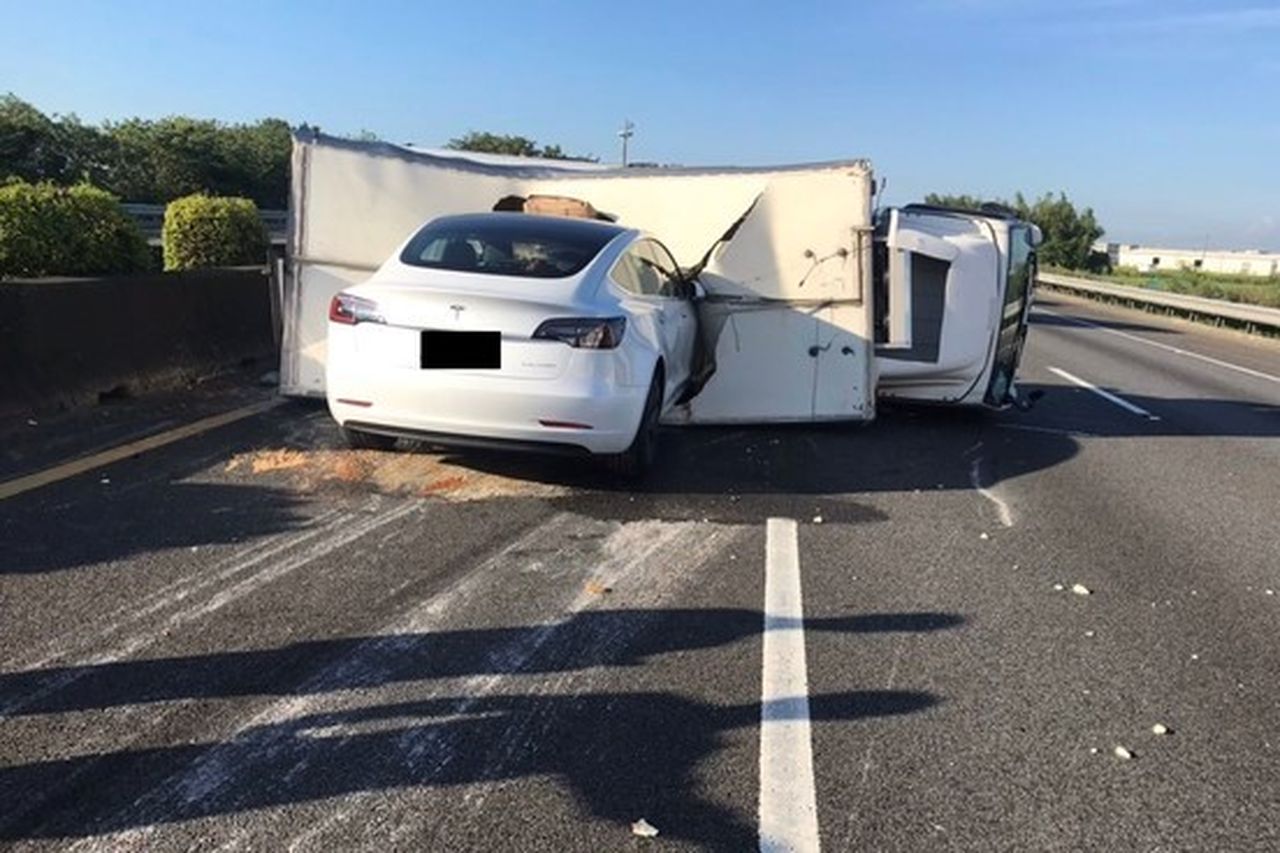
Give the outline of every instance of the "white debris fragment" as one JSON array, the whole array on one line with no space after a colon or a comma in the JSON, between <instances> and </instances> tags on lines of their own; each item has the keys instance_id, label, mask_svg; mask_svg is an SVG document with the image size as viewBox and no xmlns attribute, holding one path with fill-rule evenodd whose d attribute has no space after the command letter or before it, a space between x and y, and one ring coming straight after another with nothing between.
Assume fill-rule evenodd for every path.
<instances>
[{"instance_id":1,"label":"white debris fragment","mask_svg":"<svg viewBox=\"0 0 1280 853\"><path fill-rule=\"evenodd\" d=\"M1157 723L1152 726L1151 730L1154 735L1161 736L1168 734L1169 730L1163 723Z\"/></svg>"},{"instance_id":2,"label":"white debris fragment","mask_svg":"<svg viewBox=\"0 0 1280 853\"><path fill-rule=\"evenodd\" d=\"M824 519L822 515L815 515L812 520L814 524L822 524Z\"/></svg>"},{"instance_id":3,"label":"white debris fragment","mask_svg":"<svg viewBox=\"0 0 1280 853\"><path fill-rule=\"evenodd\" d=\"M728 558L731 561L736 561L738 555L734 554L730 554Z\"/></svg>"},{"instance_id":4,"label":"white debris fragment","mask_svg":"<svg viewBox=\"0 0 1280 853\"><path fill-rule=\"evenodd\" d=\"M1269 596L1274 596L1275 594L1275 590L1270 588L1269 588L1265 590L1265 594Z\"/></svg>"},{"instance_id":5,"label":"white debris fragment","mask_svg":"<svg viewBox=\"0 0 1280 853\"><path fill-rule=\"evenodd\" d=\"M38 426L38 421L34 419L27 419L27 425L33 427Z\"/></svg>"},{"instance_id":6,"label":"white debris fragment","mask_svg":"<svg viewBox=\"0 0 1280 853\"><path fill-rule=\"evenodd\" d=\"M107 477L102 477L99 482L103 485L108 485L112 481Z\"/></svg>"},{"instance_id":7,"label":"white debris fragment","mask_svg":"<svg viewBox=\"0 0 1280 853\"><path fill-rule=\"evenodd\" d=\"M1091 595L1091 590L1082 584L1077 583L1072 586L1072 592L1077 595L1086 596Z\"/></svg>"},{"instance_id":8,"label":"white debris fragment","mask_svg":"<svg viewBox=\"0 0 1280 853\"><path fill-rule=\"evenodd\" d=\"M989 540L990 538L989 534L985 532L981 532L979 536L980 539L986 541L984 540Z\"/></svg>"},{"instance_id":9,"label":"white debris fragment","mask_svg":"<svg viewBox=\"0 0 1280 853\"><path fill-rule=\"evenodd\" d=\"M1117 744L1112 753L1118 758L1124 760L1129 760L1133 758L1133 753L1123 746Z\"/></svg>"},{"instance_id":10,"label":"white debris fragment","mask_svg":"<svg viewBox=\"0 0 1280 853\"><path fill-rule=\"evenodd\" d=\"M1060 592L1066 588L1060 583L1056 583L1052 586L1054 590Z\"/></svg>"},{"instance_id":11,"label":"white debris fragment","mask_svg":"<svg viewBox=\"0 0 1280 853\"><path fill-rule=\"evenodd\" d=\"M1099 753L1099 749L1096 747L1091 747L1088 752L1092 755L1096 755Z\"/></svg>"},{"instance_id":12,"label":"white debris fragment","mask_svg":"<svg viewBox=\"0 0 1280 853\"><path fill-rule=\"evenodd\" d=\"M1095 632L1092 630L1087 630L1083 633L1086 638L1092 638L1095 636Z\"/></svg>"},{"instance_id":13,"label":"white debris fragment","mask_svg":"<svg viewBox=\"0 0 1280 853\"><path fill-rule=\"evenodd\" d=\"M192 545L194 546L190 546L189 550L193 553L198 552L199 548L199 546L198 546Z\"/></svg>"},{"instance_id":14,"label":"white debris fragment","mask_svg":"<svg viewBox=\"0 0 1280 853\"><path fill-rule=\"evenodd\" d=\"M633 835L649 838L655 837L659 835L659 830L642 818L630 824Z\"/></svg>"}]
</instances>

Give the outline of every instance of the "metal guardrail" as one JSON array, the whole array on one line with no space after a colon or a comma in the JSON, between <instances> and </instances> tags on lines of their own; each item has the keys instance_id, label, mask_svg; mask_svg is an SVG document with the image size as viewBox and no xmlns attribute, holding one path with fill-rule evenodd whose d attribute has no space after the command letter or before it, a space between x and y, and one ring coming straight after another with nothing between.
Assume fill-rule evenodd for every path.
<instances>
[{"instance_id":1,"label":"metal guardrail","mask_svg":"<svg viewBox=\"0 0 1280 853\"><path fill-rule=\"evenodd\" d=\"M165 205L134 203L124 203L120 206L135 222L149 242L156 242L161 235L165 209ZM259 209L259 216L267 230L272 243L283 243L286 236L288 220L288 211L279 210Z\"/></svg>"},{"instance_id":2,"label":"metal guardrail","mask_svg":"<svg viewBox=\"0 0 1280 853\"><path fill-rule=\"evenodd\" d=\"M1122 303L1147 310L1161 310L1171 314L1180 314L1212 321L1217 325L1228 324L1241 327L1250 332L1280 333L1280 309L1166 292L1131 286L1119 285L1049 273L1039 273L1038 280L1041 284L1105 301Z\"/></svg>"}]
</instances>

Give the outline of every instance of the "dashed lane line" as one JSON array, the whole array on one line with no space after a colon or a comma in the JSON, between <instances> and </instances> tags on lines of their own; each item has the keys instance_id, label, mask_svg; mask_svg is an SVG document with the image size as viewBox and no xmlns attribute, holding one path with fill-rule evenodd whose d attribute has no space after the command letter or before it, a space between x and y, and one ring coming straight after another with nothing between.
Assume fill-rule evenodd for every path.
<instances>
[{"instance_id":1,"label":"dashed lane line","mask_svg":"<svg viewBox=\"0 0 1280 853\"><path fill-rule=\"evenodd\" d=\"M790 519L770 518L766 526L766 571L761 702L759 810L759 847L762 853L817 853L820 848L813 763L797 523Z\"/></svg>"},{"instance_id":2,"label":"dashed lane line","mask_svg":"<svg viewBox=\"0 0 1280 853\"><path fill-rule=\"evenodd\" d=\"M1095 394L1113 404L1131 413L1145 418L1150 421L1160 421L1160 417L1096 385L1059 368L1050 366L1048 370L1058 376Z\"/></svg>"},{"instance_id":3,"label":"dashed lane line","mask_svg":"<svg viewBox=\"0 0 1280 853\"><path fill-rule=\"evenodd\" d=\"M1118 330L1096 323L1043 308L1037 306L1036 313L1041 313L1074 323L1084 327L1095 329L1130 340L1144 344L1256 378L1280 384L1280 376L1271 374L1174 346Z\"/></svg>"}]
</instances>

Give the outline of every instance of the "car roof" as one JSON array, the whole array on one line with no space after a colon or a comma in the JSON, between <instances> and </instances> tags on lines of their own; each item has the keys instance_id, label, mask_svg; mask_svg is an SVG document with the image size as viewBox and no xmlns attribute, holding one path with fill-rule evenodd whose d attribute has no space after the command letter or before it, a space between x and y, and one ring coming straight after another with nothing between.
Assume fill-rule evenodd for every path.
<instances>
[{"instance_id":1,"label":"car roof","mask_svg":"<svg viewBox=\"0 0 1280 853\"><path fill-rule=\"evenodd\" d=\"M502 229L519 236L553 238L559 237L566 238L605 235L610 239L634 229L604 221L560 216L516 212L489 212L443 216L433 220L431 224L447 224L465 228L472 226L479 227L501 223Z\"/></svg>"}]
</instances>

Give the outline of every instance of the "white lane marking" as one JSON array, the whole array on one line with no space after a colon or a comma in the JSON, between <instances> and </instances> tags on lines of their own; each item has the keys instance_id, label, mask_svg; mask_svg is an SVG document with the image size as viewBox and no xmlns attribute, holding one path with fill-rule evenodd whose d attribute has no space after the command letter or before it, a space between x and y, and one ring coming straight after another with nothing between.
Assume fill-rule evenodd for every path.
<instances>
[{"instance_id":1,"label":"white lane marking","mask_svg":"<svg viewBox=\"0 0 1280 853\"><path fill-rule=\"evenodd\" d=\"M202 419L186 425L85 457L77 459L28 475L0 482L0 501L31 490L81 474L258 414L281 405L287 401L277 398Z\"/></svg>"},{"instance_id":2,"label":"white lane marking","mask_svg":"<svg viewBox=\"0 0 1280 853\"><path fill-rule=\"evenodd\" d=\"M1152 346L1170 352L1271 382L1280 383L1280 376L1271 374L1160 342L1147 339L1140 336L1113 329L1109 327L1043 308L1037 308L1036 312L1049 315L1124 338Z\"/></svg>"},{"instance_id":3,"label":"white lane marking","mask_svg":"<svg viewBox=\"0 0 1280 853\"><path fill-rule=\"evenodd\" d=\"M1097 433L1076 429L1058 428L1024 424L1004 423L994 423L995 427L1001 429L1015 430L1071 437L1099 437Z\"/></svg>"},{"instance_id":4,"label":"white lane marking","mask_svg":"<svg viewBox=\"0 0 1280 853\"><path fill-rule=\"evenodd\" d=\"M791 519L769 518L766 527L766 572L761 703L759 813L759 848L768 853L820 850L811 738L797 523Z\"/></svg>"},{"instance_id":5,"label":"white lane marking","mask_svg":"<svg viewBox=\"0 0 1280 853\"><path fill-rule=\"evenodd\" d=\"M1003 527L1013 527L1013 519L1011 510L1007 503L1002 499L991 489L982 484L981 465L982 457L974 459L970 469L970 478L974 489L996 507L998 517Z\"/></svg>"},{"instance_id":6,"label":"white lane marking","mask_svg":"<svg viewBox=\"0 0 1280 853\"><path fill-rule=\"evenodd\" d=\"M1143 417L1151 421L1159 421L1160 417L1122 398L1068 372L1059 368L1050 366L1049 371L1070 382L1088 390L1117 406L1136 415Z\"/></svg>"}]
</instances>

